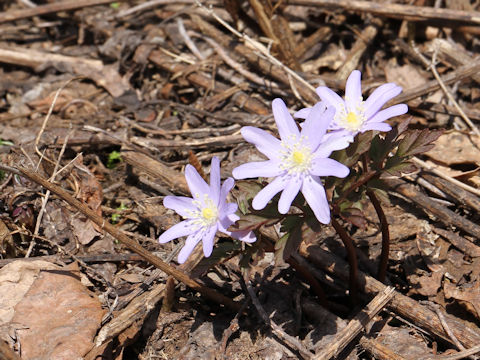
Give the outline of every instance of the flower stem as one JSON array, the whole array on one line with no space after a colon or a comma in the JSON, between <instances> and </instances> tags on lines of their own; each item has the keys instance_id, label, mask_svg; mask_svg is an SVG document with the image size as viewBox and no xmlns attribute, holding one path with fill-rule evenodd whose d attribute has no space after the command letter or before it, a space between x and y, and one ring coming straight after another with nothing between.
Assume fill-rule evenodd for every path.
<instances>
[{"instance_id":1,"label":"flower stem","mask_svg":"<svg viewBox=\"0 0 480 360\"><path fill-rule=\"evenodd\" d=\"M358 284L357 286L358 268L358 264L356 252L352 239L341 225L332 217L331 221L334 228L340 237L346 249L350 268L349 277L349 281L350 299L352 304L356 303L357 296L357 292Z\"/></svg>"},{"instance_id":2,"label":"flower stem","mask_svg":"<svg viewBox=\"0 0 480 360\"><path fill-rule=\"evenodd\" d=\"M389 257L390 241L389 226L384 212L381 206L380 202L372 190L367 190L367 194L371 201L375 209L381 225L382 241L382 248L379 266L378 267L377 279L382 282L385 281Z\"/></svg>"}]
</instances>

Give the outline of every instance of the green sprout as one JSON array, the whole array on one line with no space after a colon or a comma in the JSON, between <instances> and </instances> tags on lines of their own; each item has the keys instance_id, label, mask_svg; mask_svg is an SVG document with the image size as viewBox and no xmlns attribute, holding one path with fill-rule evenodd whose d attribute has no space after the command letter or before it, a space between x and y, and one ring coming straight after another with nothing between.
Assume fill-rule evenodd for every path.
<instances>
[{"instance_id":1,"label":"green sprout","mask_svg":"<svg viewBox=\"0 0 480 360\"><path fill-rule=\"evenodd\" d=\"M120 220L122 216L122 212L129 209L122 201L120 205L120 206L115 209L118 212L116 212L111 215L111 219L112 223L118 223Z\"/></svg>"},{"instance_id":2,"label":"green sprout","mask_svg":"<svg viewBox=\"0 0 480 360\"><path fill-rule=\"evenodd\" d=\"M121 154L120 152L116 151L112 151L108 156L106 167L107 165L107 168L112 169L120 162L122 161Z\"/></svg>"}]
</instances>

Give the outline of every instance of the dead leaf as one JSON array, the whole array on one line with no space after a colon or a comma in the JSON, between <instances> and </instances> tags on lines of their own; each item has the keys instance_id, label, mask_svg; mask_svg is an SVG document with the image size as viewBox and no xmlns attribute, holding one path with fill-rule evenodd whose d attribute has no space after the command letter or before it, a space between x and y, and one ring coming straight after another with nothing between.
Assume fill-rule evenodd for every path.
<instances>
[{"instance_id":1,"label":"dead leaf","mask_svg":"<svg viewBox=\"0 0 480 360\"><path fill-rule=\"evenodd\" d=\"M13 238L8 228L2 220L0 220L0 255L3 257L9 258L7 257L15 258L16 254L15 246L14 243Z\"/></svg>"},{"instance_id":2,"label":"dead leaf","mask_svg":"<svg viewBox=\"0 0 480 360\"><path fill-rule=\"evenodd\" d=\"M445 165L464 164L474 164L480 167L480 138L475 135L469 135L456 131L452 131L441 135L435 142L435 147L424 154L434 161Z\"/></svg>"},{"instance_id":3,"label":"dead leaf","mask_svg":"<svg viewBox=\"0 0 480 360\"><path fill-rule=\"evenodd\" d=\"M76 269L55 267L57 269L42 271L23 298L15 307L15 314L11 322L18 324L17 334L22 347L22 359L46 359L57 360L77 359L84 356L93 346L93 340L96 333L101 324L103 313L100 302L94 297L87 290L81 283L77 275L79 268L73 265Z\"/></svg>"},{"instance_id":4,"label":"dead leaf","mask_svg":"<svg viewBox=\"0 0 480 360\"><path fill-rule=\"evenodd\" d=\"M37 261L28 261L16 260L0 269L0 294L3 294L0 297L0 326L7 323L14 317L14 307L23 297L37 278L39 273L43 269L48 269L53 270L58 268L57 266L49 262L39 260Z\"/></svg>"},{"instance_id":5,"label":"dead leaf","mask_svg":"<svg viewBox=\"0 0 480 360\"><path fill-rule=\"evenodd\" d=\"M465 284L460 287L447 281L444 285L445 298L452 298L458 300L465 308L479 319L480 319L480 282L476 281L473 285L472 283Z\"/></svg>"},{"instance_id":6,"label":"dead leaf","mask_svg":"<svg viewBox=\"0 0 480 360\"><path fill-rule=\"evenodd\" d=\"M101 206L103 199L103 191L101 186L97 179L83 163L83 157L79 156L73 163L74 167L72 174L77 180L79 191L77 197L86 204L100 216L102 216ZM72 220L72 225L74 228L74 233L80 243L84 245L90 243L93 239L95 237L101 234L101 230L90 220L85 217L81 216Z\"/></svg>"}]
</instances>

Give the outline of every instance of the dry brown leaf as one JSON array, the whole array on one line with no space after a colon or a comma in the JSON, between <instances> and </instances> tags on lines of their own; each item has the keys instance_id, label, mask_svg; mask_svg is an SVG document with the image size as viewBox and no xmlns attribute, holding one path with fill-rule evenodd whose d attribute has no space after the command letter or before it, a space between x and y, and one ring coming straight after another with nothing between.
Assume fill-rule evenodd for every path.
<instances>
[{"instance_id":1,"label":"dry brown leaf","mask_svg":"<svg viewBox=\"0 0 480 360\"><path fill-rule=\"evenodd\" d=\"M424 154L429 157L434 161L445 165L464 164L474 164L480 167L480 138L475 135L469 135L456 131L448 132L441 135L435 142L435 147Z\"/></svg>"},{"instance_id":2,"label":"dry brown leaf","mask_svg":"<svg viewBox=\"0 0 480 360\"><path fill-rule=\"evenodd\" d=\"M428 77L424 73L420 71L418 67L408 64L401 66L395 65L397 64L388 63L384 70L387 82L393 82L402 87L405 90L403 91L423 85L427 81Z\"/></svg>"},{"instance_id":3,"label":"dry brown leaf","mask_svg":"<svg viewBox=\"0 0 480 360\"><path fill-rule=\"evenodd\" d=\"M444 292L446 298L452 298L458 300L465 308L479 319L480 319L480 282L476 281L474 284L470 283L464 285L460 287L452 283L448 282L444 283Z\"/></svg>"},{"instance_id":4,"label":"dry brown leaf","mask_svg":"<svg viewBox=\"0 0 480 360\"><path fill-rule=\"evenodd\" d=\"M14 258L16 253L15 247L12 235L11 235L10 231L6 225L1 219L0 221L0 255L3 257L9 257Z\"/></svg>"},{"instance_id":5,"label":"dry brown leaf","mask_svg":"<svg viewBox=\"0 0 480 360\"><path fill-rule=\"evenodd\" d=\"M103 198L103 191L101 186L97 179L83 163L83 157L79 156L73 163L74 167L72 173L78 181L79 191L77 196L81 201L85 203L100 216L102 216L101 206ZM100 235L101 231L92 221L82 216L72 220L72 225L74 228L74 233L80 243L84 245L90 243L94 237Z\"/></svg>"},{"instance_id":6,"label":"dry brown leaf","mask_svg":"<svg viewBox=\"0 0 480 360\"><path fill-rule=\"evenodd\" d=\"M0 326L7 323L14 317L14 308L17 303L19 303L34 282L37 278L39 273L42 269L47 269L52 270L60 268L49 262L39 260L35 261L28 261L16 260L0 269L0 294L3 294L0 297Z\"/></svg>"},{"instance_id":7,"label":"dry brown leaf","mask_svg":"<svg viewBox=\"0 0 480 360\"><path fill-rule=\"evenodd\" d=\"M21 345L22 359L35 359L64 360L77 359L84 356L93 346L93 341L95 334L100 326L103 313L100 302L88 292L77 277L78 269L58 268L54 270L42 271L23 298L15 307L15 314L12 319L12 323L18 324L17 334Z\"/></svg>"}]
</instances>

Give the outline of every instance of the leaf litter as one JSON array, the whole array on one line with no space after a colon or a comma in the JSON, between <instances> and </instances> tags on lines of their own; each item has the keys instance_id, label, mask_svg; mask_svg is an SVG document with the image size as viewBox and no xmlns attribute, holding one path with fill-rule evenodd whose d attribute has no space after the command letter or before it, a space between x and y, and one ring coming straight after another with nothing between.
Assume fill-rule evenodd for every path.
<instances>
[{"instance_id":1,"label":"leaf litter","mask_svg":"<svg viewBox=\"0 0 480 360\"><path fill-rule=\"evenodd\" d=\"M160 246L155 238L180 219L160 205L164 195L182 195L183 167L195 156L206 174L212 155L222 159L222 180L241 162L264 160L251 147L234 139L237 124L273 128L269 102L280 95L293 111L317 98L282 68L226 32L207 10L175 3L142 9L136 1L89 7L81 5L73 10L0 23L0 35L8 46L17 48L13 58L28 57L24 63L7 59L0 48L0 61L3 65L0 86L0 140L10 142L1 145L1 162L7 165L30 165L48 178L54 166L41 157L58 160L68 128L76 128L59 162L64 168L56 182L109 222L115 218L116 227L168 262L174 259L182 243ZM24 358L58 359L100 355L110 358L232 358L284 359L297 358L298 354L273 336L252 307L240 315L218 307L184 286L156 298L151 307L143 307L135 299L167 281L167 275L153 271L95 224L57 198L49 199L37 236L32 236L44 193L40 188L15 174L10 180L2 175L3 232L0 241L0 305L3 339ZM355 12L339 7L334 12L320 4L286 5L253 0L212 5L217 15L252 38L262 41L267 37L271 53L297 71L314 86L325 85L340 91L348 69L362 69L368 91L386 81L403 86L412 117L409 131L403 134L399 156L416 154L442 172L478 189L478 142L437 85L420 93L414 93L433 77L406 41L413 39L424 57L437 51L437 69L444 80L463 66L473 66L478 44L469 27L440 26L429 19L419 23L399 14L400 19L374 15L375 20L383 20L371 39L372 18L362 11ZM302 239L281 240L284 232L274 220L260 221L251 215L243 224L279 240L276 267L269 247L255 249L246 254L221 239L211 258L188 261L181 269L231 298L247 301L242 285L242 264L250 263L257 294L268 315L289 334L301 340L312 352L329 343L367 301L363 298L355 307L350 304L345 279L306 264L288 261ZM478 330L478 292L479 276L478 239L453 227L447 219L426 214L409 198L380 183L391 240L388 282L421 306L425 300L440 304L446 312ZM346 346L341 358L370 359L381 344L406 359L450 351L451 345L438 342L434 330L422 337L413 326L415 319L405 319L391 310L382 312L359 342L365 353ZM372 205L352 200L343 216L357 248L361 270L373 275L381 252L381 228ZM433 202L454 211L455 216L478 223L478 212L415 175L425 169L404 168L395 170ZM447 84L470 118L478 122L478 89L475 75L460 79L460 75ZM136 308L135 323L124 323L100 349L93 340L106 323L114 326L119 314L126 309ZM35 140L58 88L75 75L84 76L62 91L40 142L40 155L35 150ZM341 257L346 257L344 247L331 230L324 228L314 243ZM322 322L311 303L321 306L315 280L324 289L329 322ZM22 2L10 2L0 5L5 14L28 10ZM173 298L171 312L161 313L161 298ZM110 153L128 154L107 167ZM441 10L457 15L453 2L447 2ZM244 69L261 77L265 83L254 83ZM152 172L165 173L162 166L170 168L169 178L152 176ZM31 257L49 261L21 261L32 246ZM476 5L461 1L467 11L477 12ZM414 2L421 13L430 3ZM138 152L155 161L145 165ZM425 129L447 129L429 136ZM435 147L423 153L436 136ZM235 197L248 206L249 197ZM368 347L368 338L375 340L373 349ZM371 139L364 138L363 146L369 147ZM260 254L266 254L263 262L256 260ZM467 337L458 339L469 347ZM43 2L38 9L55 3ZM84 286L79 279L87 275Z\"/></svg>"}]
</instances>

